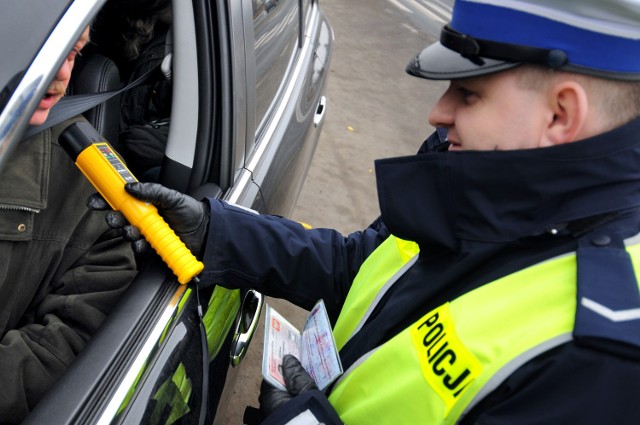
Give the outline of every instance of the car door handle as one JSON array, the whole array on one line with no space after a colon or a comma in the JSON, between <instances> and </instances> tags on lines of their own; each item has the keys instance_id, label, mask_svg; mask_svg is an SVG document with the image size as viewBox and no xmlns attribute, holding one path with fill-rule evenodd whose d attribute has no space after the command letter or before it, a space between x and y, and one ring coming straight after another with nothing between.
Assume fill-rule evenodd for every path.
<instances>
[{"instance_id":1,"label":"car door handle","mask_svg":"<svg viewBox=\"0 0 640 425\"><path fill-rule=\"evenodd\" d=\"M314 126L317 127L321 124L324 119L325 114L326 110L326 97L322 96L319 101L314 118Z\"/></svg>"},{"instance_id":2,"label":"car door handle","mask_svg":"<svg viewBox=\"0 0 640 425\"><path fill-rule=\"evenodd\" d=\"M245 356L250 342L258 323L264 302L264 298L262 294L253 290L249 290L245 295L241 306L240 315L235 331L230 354L232 366L237 366Z\"/></svg>"}]
</instances>

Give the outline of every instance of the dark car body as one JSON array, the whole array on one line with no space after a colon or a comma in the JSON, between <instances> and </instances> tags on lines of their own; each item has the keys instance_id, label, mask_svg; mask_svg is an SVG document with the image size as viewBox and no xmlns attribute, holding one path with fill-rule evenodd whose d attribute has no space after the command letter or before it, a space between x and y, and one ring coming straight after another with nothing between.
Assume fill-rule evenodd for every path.
<instances>
[{"instance_id":1,"label":"dark car body","mask_svg":"<svg viewBox=\"0 0 640 425\"><path fill-rule=\"evenodd\" d=\"M173 85L170 129L160 179L163 184L197 197L215 197L265 213L287 215L292 211L317 144L326 106L324 93L333 40L333 31L315 0L182 0L172 2L172 73ZM116 423L210 423L221 420L237 368L243 357L262 308L262 296L254 291L230 291L217 286L202 290L193 284L181 285L158 257L151 255L144 259L136 280L78 358L31 414L25 423L43 424ZM30 117L48 85L80 34L105 9L105 0L8 0L0 16L0 56L5 59L0 70L0 168L11 161L11 152L18 147ZM113 131L96 122L95 127L104 134Z\"/></svg>"}]
</instances>

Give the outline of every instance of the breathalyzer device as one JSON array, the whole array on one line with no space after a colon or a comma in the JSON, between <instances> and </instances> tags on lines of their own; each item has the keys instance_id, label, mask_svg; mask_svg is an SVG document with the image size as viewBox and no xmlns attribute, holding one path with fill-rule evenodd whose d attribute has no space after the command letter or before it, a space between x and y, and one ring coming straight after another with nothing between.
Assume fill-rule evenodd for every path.
<instances>
[{"instance_id":1,"label":"breathalyzer device","mask_svg":"<svg viewBox=\"0 0 640 425\"><path fill-rule=\"evenodd\" d=\"M125 191L124 184L138 181L126 166L117 153L89 122L76 122L70 126L60 135L59 142L85 176L113 209L120 211L132 225L136 227L177 277L180 284L186 284L201 272L205 266L191 252L159 214L155 206L137 199Z\"/></svg>"}]
</instances>

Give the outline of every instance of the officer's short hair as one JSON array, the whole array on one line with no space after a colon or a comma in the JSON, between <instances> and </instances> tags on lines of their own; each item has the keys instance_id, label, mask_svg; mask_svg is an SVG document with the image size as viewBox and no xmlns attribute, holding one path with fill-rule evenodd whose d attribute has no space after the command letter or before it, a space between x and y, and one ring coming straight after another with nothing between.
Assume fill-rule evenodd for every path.
<instances>
[{"instance_id":1,"label":"officer's short hair","mask_svg":"<svg viewBox=\"0 0 640 425\"><path fill-rule=\"evenodd\" d=\"M599 109L599 113L603 115L613 128L640 116L640 81L633 81L606 79L573 72L556 70L547 67L536 65L524 64L514 69L518 76L518 83L521 88L535 90L543 90L559 77L564 76L575 80L584 87L591 98L591 104Z\"/></svg>"}]
</instances>

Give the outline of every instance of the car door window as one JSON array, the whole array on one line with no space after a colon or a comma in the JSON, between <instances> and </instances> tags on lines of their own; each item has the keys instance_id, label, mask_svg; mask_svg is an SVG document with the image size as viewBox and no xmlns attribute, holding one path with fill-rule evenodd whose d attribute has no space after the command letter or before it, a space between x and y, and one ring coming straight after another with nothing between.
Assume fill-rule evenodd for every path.
<instances>
[{"instance_id":1,"label":"car door window","mask_svg":"<svg viewBox=\"0 0 640 425\"><path fill-rule=\"evenodd\" d=\"M299 42L300 27L299 0L253 0L253 18L255 41L256 99L256 120L259 129L266 123L270 106L276 101L297 53Z\"/></svg>"},{"instance_id":2,"label":"car door window","mask_svg":"<svg viewBox=\"0 0 640 425\"><path fill-rule=\"evenodd\" d=\"M0 43L0 57L4 58L0 73L0 113L23 74L41 45L57 22L58 17L68 6L69 0L54 0L47 2L46 9L40 2L32 0L13 0L2 3L3 10L0 14L0 40L11 40L15 42L6 42Z\"/></svg>"}]
</instances>

